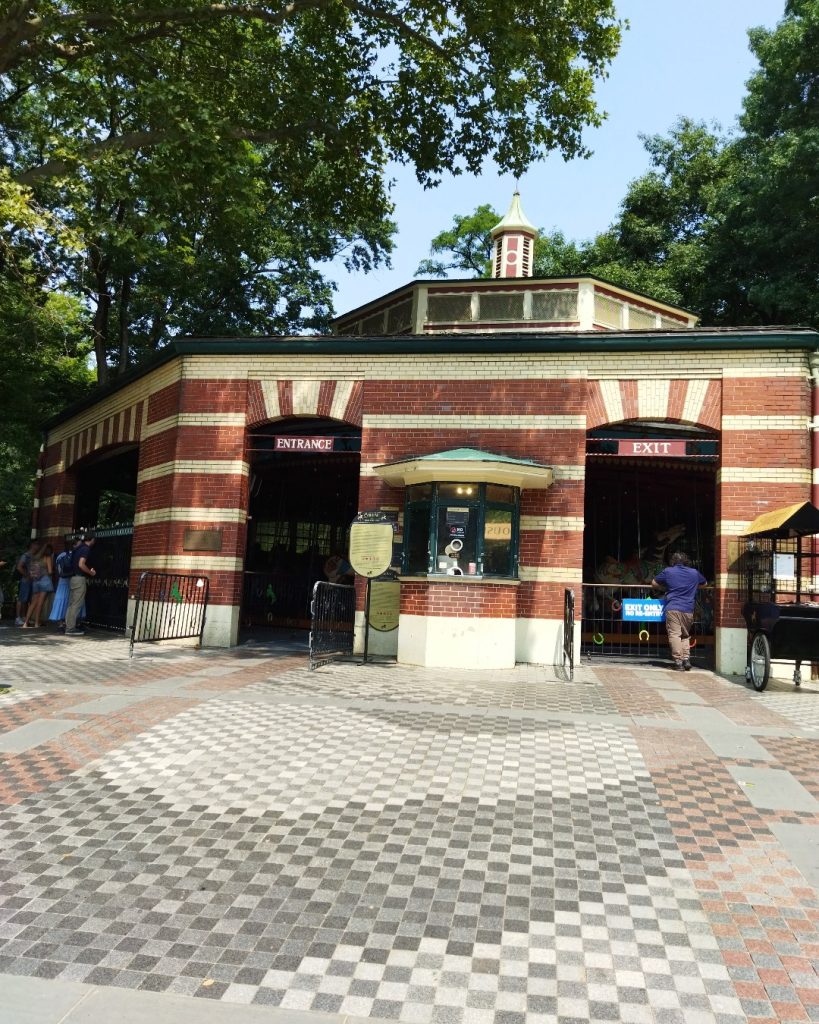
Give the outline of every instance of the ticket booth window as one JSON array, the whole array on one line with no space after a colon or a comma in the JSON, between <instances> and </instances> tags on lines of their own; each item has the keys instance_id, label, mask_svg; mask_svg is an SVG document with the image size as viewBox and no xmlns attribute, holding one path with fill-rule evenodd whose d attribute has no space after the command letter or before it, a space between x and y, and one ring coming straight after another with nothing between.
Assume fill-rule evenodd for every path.
<instances>
[{"instance_id":1,"label":"ticket booth window","mask_svg":"<svg viewBox=\"0 0 819 1024\"><path fill-rule=\"evenodd\" d=\"M440 483L416 484L407 488L405 516L405 557L403 570L406 575L481 576L516 577L518 564L519 488L487 483Z\"/></svg>"}]
</instances>

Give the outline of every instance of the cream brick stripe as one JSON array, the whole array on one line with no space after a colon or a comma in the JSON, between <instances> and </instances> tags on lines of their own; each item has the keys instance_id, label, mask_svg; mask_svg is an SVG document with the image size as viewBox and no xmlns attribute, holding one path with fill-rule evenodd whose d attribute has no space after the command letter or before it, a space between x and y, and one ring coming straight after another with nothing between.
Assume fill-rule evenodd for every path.
<instances>
[{"instance_id":1,"label":"cream brick stripe","mask_svg":"<svg viewBox=\"0 0 819 1024\"><path fill-rule=\"evenodd\" d=\"M56 494L41 500L42 507L55 506L65 503L69 503L75 501L75 494L73 493L66 492Z\"/></svg>"},{"instance_id":2,"label":"cream brick stripe","mask_svg":"<svg viewBox=\"0 0 819 1024\"><path fill-rule=\"evenodd\" d=\"M138 512L134 517L134 526L168 522L244 523L248 517L245 510L236 508L166 507Z\"/></svg>"},{"instance_id":3,"label":"cream brick stripe","mask_svg":"<svg viewBox=\"0 0 819 1024\"><path fill-rule=\"evenodd\" d=\"M600 390L608 421L609 422L620 422L625 418L624 414L620 384L620 380L601 380L599 383Z\"/></svg>"},{"instance_id":4,"label":"cream brick stripe","mask_svg":"<svg viewBox=\"0 0 819 1024\"><path fill-rule=\"evenodd\" d=\"M809 426L808 418L801 416L789 416L783 415L763 416L741 415L731 416L727 415L722 418L722 429L734 431L777 430L806 430Z\"/></svg>"},{"instance_id":5,"label":"cream brick stripe","mask_svg":"<svg viewBox=\"0 0 819 1024\"><path fill-rule=\"evenodd\" d=\"M246 423L246 415L243 411L239 413L183 413L175 414L147 424L142 429L142 439L148 438L169 430L185 426L239 426L244 427Z\"/></svg>"},{"instance_id":6,"label":"cream brick stripe","mask_svg":"<svg viewBox=\"0 0 819 1024\"><path fill-rule=\"evenodd\" d=\"M812 485L819 485L819 468L817 468L812 471Z\"/></svg>"},{"instance_id":7,"label":"cream brick stripe","mask_svg":"<svg viewBox=\"0 0 819 1024\"><path fill-rule=\"evenodd\" d=\"M720 520L717 524L717 535L742 536L746 531L752 521Z\"/></svg>"},{"instance_id":8,"label":"cream brick stripe","mask_svg":"<svg viewBox=\"0 0 819 1024\"><path fill-rule=\"evenodd\" d=\"M491 415L452 414L434 415L388 414L380 415L364 415L363 424L364 429L444 429L465 427L470 428L484 427L498 429L586 429L586 415L509 415L505 414Z\"/></svg>"},{"instance_id":9,"label":"cream brick stripe","mask_svg":"<svg viewBox=\"0 0 819 1024\"><path fill-rule=\"evenodd\" d=\"M143 469L138 474L136 482L140 483L175 474L197 474L208 475L212 474L241 475L248 475L249 471L248 464L242 460L204 460L176 460L163 463Z\"/></svg>"},{"instance_id":10,"label":"cream brick stripe","mask_svg":"<svg viewBox=\"0 0 819 1024\"><path fill-rule=\"evenodd\" d=\"M336 384L330 412L330 417L337 420L345 420L347 408L351 399L355 383L350 381L340 381Z\"/></svg>"},{"instance_id":11,"label":"cream brick stripe","mask_svg":"<svg viewBox=\"0 0 819 1024\"><path fill-rule=\"evenodd\" d=\"M198 572L205 574L209 571L241 571L243 567L243 559L226 556L215 556L204 553L200 556L177 556L149 555L133 557L130 564L131 570L174 570Z\"/></svg>"},{"instance_id":12,"label":"cream brick stripe","mask_svg":"<svg viewBox=\"0 0 819 1024\"><path fill-rule=\"evenodd\" d=\"M142 400L146 400L154 393L179 380L181 373L180 361L174 361L152 372L81 412L67 421L58 425L49 434L49 444L67 439L89 427L136 406Z\"/></svg>"},{"instance_id":13,"label":"cream brick stripe","mask_svg":"<svg viewBox=\"0 0 819 1024\"><path fill-rule=\"evenodd\" d=\"M717 483L749 483L753 482L807 484L811 484L811 473L809 469L782 467L761 468L749 467L735 467L733 468L725 468L717 472Z\"/></svg>"},{"instance_id":14,"label":"cream brick stripe","mask_svg":"<svg viewBox=\"0 0 819 1024\"><path fill-rule=\"evenodd\" d=\"M65 468L63 460L51 466L45 468L43 472L43 477L46 477L64 472Z\"/></svg>"},{"instance_id":15,"label":"cream brick stripe","mask_svg":"<svg viewBox=\"0 0 819 1024\"><path fill-rule=\"evenodd\" d=\"M585 523L583 517L563 516L524 516L520 517L520 526L521 530L542 531L552 531L583 532Z\"/></svg>"},{"instance_id":16,"label":"cream brick stripe","mask_svg":"<svg viewBox=\"0 0 819 1024\"><path fill-rule=\"evenodd\" d=\"M710 382L709 380L690 380L687 385L685 398L682 415L682 420L685 422L694 423L699 422Z\"/></svg>"},{"instance_id":17,"label":"cream brick stripe","mask_svg":"<svg viewBox=\"0 0 819 1024\"><path fill-rule=\"evenodd\" d=\"M307 380L293 380L291 384L292 403L293 415L303 415L312 416L317 415L318 409L321 381L316 379Z\"/></svg>"},{"instance_id":18,"label":"cream brick stripe","mask_svg":"<svg viewBox=\"0 0 819 1024\"><path fill-rule=\"evenodd\" d=\"M642 419L664 419L668 413L670 389L670 380L657 379L653 380L639 379L637 383L637 394L638 416Z\"/></svg>"},{"instance_id":19,"label":"cream brick stripe","mask_svg":"<svg viewBox=\"0 0 819 1024\"><path fill-rule=\"evenodd\" d=\"M535 567L521 566L519 570L519 576L521 580L527 582L582 583L582 571L575 567Z\"/></svg>"}]
</instances>

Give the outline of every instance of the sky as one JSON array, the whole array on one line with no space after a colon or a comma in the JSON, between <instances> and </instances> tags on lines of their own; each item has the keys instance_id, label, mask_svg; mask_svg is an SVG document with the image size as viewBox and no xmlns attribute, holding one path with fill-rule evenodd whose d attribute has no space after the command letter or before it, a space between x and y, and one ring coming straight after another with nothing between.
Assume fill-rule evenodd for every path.
<instances>
[{"instance_id":1,"label":"sky","mask_svg":"<svg viewBox=\"0 0 819 1024\"><path fill-rule=\"evenodd\" d=\"M638 135L666 134L680 115L719 124L726 131L736 126L747 82L757 65L748 47L747 30L754 26L774 27L784 14L785 0L618 0L618 16L630 22L608 77L597 88L598 107L609 114L602 127L585 131L584 142L593 152L589 159L566 162L557 154L532 167L519 183L522 206L530 221L546 231L561 230L568 239L585 240L606 229L614 219L630 182L648 170L648 156ZM481 176L447 176L436 190L422 190L410 169L395 167L393 197L398 228L391 269L381 268L369 274L348 274L341 265L331 267L328 276L338 284L334 307L340 315L414 279L419 262L428 256L431 238L451 224L454 214L469 214L480 204L491 204L501 214L506 212L516 184L510 174L500 175L490 164Z\"/></svg>"}]
</instances>

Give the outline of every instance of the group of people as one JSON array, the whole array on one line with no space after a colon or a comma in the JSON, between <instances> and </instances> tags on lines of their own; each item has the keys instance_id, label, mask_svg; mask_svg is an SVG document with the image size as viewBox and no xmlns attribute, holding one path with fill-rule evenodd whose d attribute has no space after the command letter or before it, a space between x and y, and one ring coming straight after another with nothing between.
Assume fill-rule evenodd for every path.
<instances>
[{"instance_id":1,"label":"group of people","mask_svg":"<svg viewBox=\"0 0 819 1024\"><path fill-rule=\"evenodd\" d=\"M69 636L83 635L84 631L77 626L83 615L88 579L96 575L95 569L88 563L95 540L92 534L84 533L55 557L53 545L48 541L32 540L27 550L20 555L15 567L19 578L15 617L15 625L24 628L40 628L47 621L55 622Z\"/></svg>"}]
</instances>

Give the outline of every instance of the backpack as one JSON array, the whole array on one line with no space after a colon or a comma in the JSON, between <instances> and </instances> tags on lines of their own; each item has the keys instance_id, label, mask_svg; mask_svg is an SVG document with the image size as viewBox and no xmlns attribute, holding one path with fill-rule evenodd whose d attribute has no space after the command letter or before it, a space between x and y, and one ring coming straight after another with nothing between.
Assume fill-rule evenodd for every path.
<instances>
[{"instance_id":1,"label":"backpack","mask_svg":"<svg viewBox=\"0 0 819 1024\"><path fill-rule=\"evenodd\" d=\"M71 552L64 551L55 559L57 574L59 578L69 578L73 576L72 565L72 556Z\"/></svg>"},{"instance_id":2,"label":"backpack","mask_svg":"<svg viewBox=\"0 0 819 1024\"><path fill-rule=\"evenodd\" d=\"M33 581L39 580L43 574L43 564L37 559L32 559L29 563L29 578Z\"/></svg>"}]
</instances>

